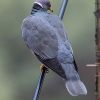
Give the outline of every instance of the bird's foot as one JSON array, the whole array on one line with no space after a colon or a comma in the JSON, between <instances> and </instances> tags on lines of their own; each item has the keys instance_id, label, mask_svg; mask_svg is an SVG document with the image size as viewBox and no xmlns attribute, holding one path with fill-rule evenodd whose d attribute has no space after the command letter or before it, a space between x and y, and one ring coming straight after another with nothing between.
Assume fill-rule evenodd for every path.
<instances>
[{"instance_id":1,"label":"bird's foot","mask_svg":"<svg viewBox=\"0 0 100 100\"><path fill-rule=\"evenodd\" d=\"M41 64L40 67L41 71L46 71L48 74L49 71L47 67L43 64Z\"/></svg>"}]
</instances>

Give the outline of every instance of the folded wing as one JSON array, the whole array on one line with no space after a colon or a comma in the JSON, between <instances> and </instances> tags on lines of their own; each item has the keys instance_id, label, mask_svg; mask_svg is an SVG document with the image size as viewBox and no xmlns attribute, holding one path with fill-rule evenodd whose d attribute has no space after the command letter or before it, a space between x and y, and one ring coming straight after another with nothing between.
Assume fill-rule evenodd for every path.
<instances>
[{"instance_id":1,"label":"folded wing","mask_svg":"<svg viewBox=\"0 0 100 100\"><path fill-rule=\"evenodd\" d=\"M53 58L57 56L58 48L58 40L56 35L56 31L47 21L43 20L43 18L35 16L30 16L25 19L24 20L22 26L22 35L24 39L24 40L27 45L33 52L37 54L44 59L48 59Z\"/></svg>"}]
</instances>

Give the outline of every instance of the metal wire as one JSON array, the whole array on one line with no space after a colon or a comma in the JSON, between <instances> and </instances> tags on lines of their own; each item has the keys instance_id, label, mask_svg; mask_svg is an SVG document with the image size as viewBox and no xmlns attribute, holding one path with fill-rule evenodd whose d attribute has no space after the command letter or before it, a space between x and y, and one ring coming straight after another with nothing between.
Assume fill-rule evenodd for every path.
<instances>
[{"instance_id":1,"label":"metal wire","mask_svg":"<svg viewBox=\"0 0 100 100\"><path fill-rule=\"evenodd\" d=\"M65 12L68 2L68 0L63 0L61 8L59 12L59 18L62 20L64 16Z\"/></svg>"},{"instance_id":2,"label":"metal wire","mask_svg":"<svg viewBox=\"0 0 100 100\"><path fill-rule=\"evenodd\" d=\"M37 87L35 93L33 100L38 100L40 93L43 83L44 79L48 69L44 66L44 67L40 75L40 79L39 79ZM61 8L59 12L59 18L62 20L64 16L65 11L67 6L68 0L63 0Z\"/></svg>"},{"instance_id":3,"label":"metal wire","mask_svg":"<svg viewBox=\"0 0 100 100\"><path fill-rule=\"evenodd\" d=\"M37 87L35 93L33 100L38 100L41 90L45 76L48 70L44 65L43 66L40 77Z\"/></svg>"}]
</instances>

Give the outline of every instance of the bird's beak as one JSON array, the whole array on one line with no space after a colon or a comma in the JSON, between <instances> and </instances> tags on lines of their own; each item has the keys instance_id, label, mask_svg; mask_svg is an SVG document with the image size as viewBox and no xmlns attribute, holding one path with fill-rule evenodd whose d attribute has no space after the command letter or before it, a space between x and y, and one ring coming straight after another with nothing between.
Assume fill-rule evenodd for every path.
<instances>
[{"instance_id":1,"label":"bird's beak","mask_svg":"<svg viewBox=\"0 0 100 100\"><path fill-rule=\"evenodd\" d=\"M50 7L49 11L53 12L53 9Z\"/></svg>"}]
</instances>

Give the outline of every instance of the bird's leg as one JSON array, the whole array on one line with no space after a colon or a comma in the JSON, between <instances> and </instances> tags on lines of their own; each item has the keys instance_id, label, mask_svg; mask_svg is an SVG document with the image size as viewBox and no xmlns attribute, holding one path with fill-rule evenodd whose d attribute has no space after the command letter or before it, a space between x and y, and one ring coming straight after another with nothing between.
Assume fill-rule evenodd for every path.
<instances>
[{"instance_id":1,"label":"bird's leg","mask_svg":"<svg viewBox=\"0 0 100 100\"><path fill-rule=\"evenodd\" d=\"M43 64L41 64L40 67L41 71L45 70L48 74L48 68Z\"/></svg>"}]
</instances>

